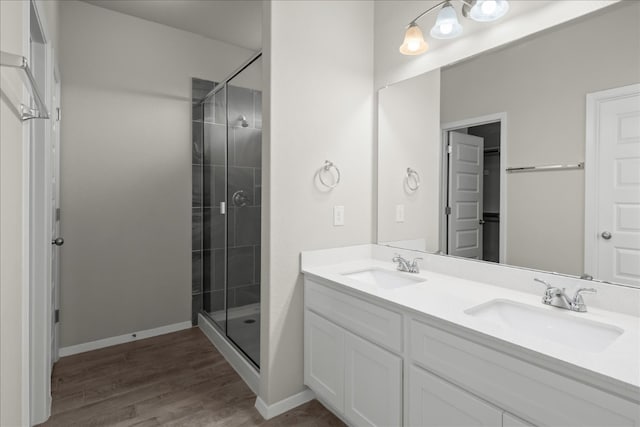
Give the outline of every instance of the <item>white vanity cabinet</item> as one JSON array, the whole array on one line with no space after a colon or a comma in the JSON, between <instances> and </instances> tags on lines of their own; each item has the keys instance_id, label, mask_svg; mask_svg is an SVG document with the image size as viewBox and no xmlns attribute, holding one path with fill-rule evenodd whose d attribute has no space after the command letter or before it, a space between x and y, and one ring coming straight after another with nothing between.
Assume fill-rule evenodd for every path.
<instances>
[{"instance_id":1,"label":"white vanity cabinet","mask_svg":"<svg viewBox=\"0 0 640 427\"><path fill-rule=\"evenodd\" d=\"M502 411L490 405L473 395L459 388L423 369L412 364L409 371L409 410L408 425L415 426L461 426L498 427L502 426Z\"/></svg>"},{"instance_id":2,"label":"white vanity cabinet","mask_svg":"<svg viewBox=\"0 0 640 427\"><path fill-rule=\"evenodd\" d=\"M310 311L305 311L304 340L304 371L305 383L323 400L337 411L344 412L344 403L345 353L345 333L343 329Z\"/></svg>"},{"instance_id":3,"label":"white vanity cabinet","mask_svg":"<svg viewBox=\"0 0 640 427\"><path fill-rule=\"evenodd\" d=\"M547 369L480 344L419 320L411 319L410 324L410 356L411 362L447 379L451 383L495 406L504 409L537 425L587 427L640 426L640 405L553 371L558 366L549 360ZM508 417L508 422L514 422Z\"/></svg>"},{"instance_id":4,"label":"white vanity cabinet","mask_svg":"<svg viewBox=\"0 0 640 427\"><path fill-rule=\"evenodd\" d=\"M571 366L543 355L535 355L461 327L380 299L342 290L341 285L305 276L305 333L304 340L305 384L315 392L319 399L350 424L356 426L474 426L517 427L548 426L640 427L640 407L635 396L623 397L609 390L606 383L601 382L596 385L581 377L583 371L572 370Z\"/></svg>"},{"instance_id":5,"label":"white vanity cabinet","mask_svg":"<svg viewBox=\"0 0 640 427\"><path fill-rule=\"evenodd\" d=\"M401 315L309 281L305 281L305 336L304 340L305 384L311 388L322 401L351 424L361 426L402 426L402 387L403 361L402 357L372 342L371 337L392 348L399 345L402 336ZM397 329L391 340L385 342L386 329ZM386 323L387 328L373 329ZM345 310L339 314L335 313L336 308ZM359 330L358 336L348 330Z\"/></svg>"},{"instance_id":6,"label":"white vanity cabinet","mask_svg":"<svg viewBox=\"0 0 640 427\"><path fill-rule=\"evenodd\" d=\"M395 355L373 344L350 333L346 332L345 349L345 403L344 414L346 419L359 426L387 426L400 425L402 421L402 359Z\"/></svg>"}]
</instances>

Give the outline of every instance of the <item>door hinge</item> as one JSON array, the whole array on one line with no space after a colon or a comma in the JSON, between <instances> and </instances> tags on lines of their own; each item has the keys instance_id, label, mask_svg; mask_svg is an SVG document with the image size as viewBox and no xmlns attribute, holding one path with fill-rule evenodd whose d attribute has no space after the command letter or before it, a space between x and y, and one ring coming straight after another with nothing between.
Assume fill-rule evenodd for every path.
<instances>
[{"instance_id":1,"label":"door hinge","mask_svg":"<svg viewBox=\"0 0 640 427\"><path fill-rule=\"evenodd\" d=\"M60 221L61 214L61 210L60 208L56 208L55 217L55 219L56 221Z\"/></svg>"},{"instance_id":2,"label":"door hinge","mask_svg":"<svg viewBox=\"0 0 640 427\"><path fill-rule=\"evenodd\" d=\"M57 116L56 120L59 121L61 121L61 108L57 107L59 108L56 108Z\"/></svg>"},{"instance_id":3,"label":"door hinge","mask_svg":"<svg viewBox=\"0 0 640 427\"><path fill-rule=\"evenodd\" d=\"M54 323L59 323L60 315L60 310L58 309L57 308L54 312Z\"/></svg>"},{"instance_id":4,"label":"door hinge","mask_svg":"<svg viewBox=\"0 0 640 427\"><path fill-rule=\"evenodd\" d=\"M449 206L448 205L445 209L445 215L451 215L451 207Z\"/></svg>"},{"instance_id":5,"label":"door hinge","mask_svg":"<svg viewBox=\"0 0 640 427\"><path fill-rule=\"evenodd\" d=\"M447 147L447 151L450 155L452 152L452 145L448 145Z\"/></svg>"}]
</instances>

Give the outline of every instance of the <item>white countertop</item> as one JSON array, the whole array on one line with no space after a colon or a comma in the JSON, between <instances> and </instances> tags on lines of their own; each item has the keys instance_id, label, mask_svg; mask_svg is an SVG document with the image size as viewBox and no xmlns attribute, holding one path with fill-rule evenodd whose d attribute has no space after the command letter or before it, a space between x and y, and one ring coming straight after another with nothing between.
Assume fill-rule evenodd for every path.
<instances>
[{"instance_id":1,"label":"white countertop","mask_svg":"<svg viewBox=\"0 0 640 427\"><path fill-rule=\"evenodd\" d=\"M425 281L394 289L385 289L347 277L342 274L374 268L395 271L393 262L368 258L324 265L302 265L303 273L321 278L363 294L443 320L553 358L636 387L640 387L640 317L589 307L588 313L578 313L542 304L543 286L538 295L424 270L410 276L423 278ZM495 299L505 299L529 305L541 309L615 326L625 331L611 345L599 352L592 352L576 349L570 346L528 335L467 314L465 310Z\"/></svg>"}]
</instances>

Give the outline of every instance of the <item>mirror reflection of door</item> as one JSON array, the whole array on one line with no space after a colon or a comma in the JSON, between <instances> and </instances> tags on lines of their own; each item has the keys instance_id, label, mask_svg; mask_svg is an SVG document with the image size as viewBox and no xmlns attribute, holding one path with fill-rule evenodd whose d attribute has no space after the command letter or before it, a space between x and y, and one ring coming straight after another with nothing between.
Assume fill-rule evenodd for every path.
<instances>
[{"instance_id":1,"label":"mirror reflection of door","mask_svg":"<svg viewBox=\"0 0 640 427\"><path fill-rule=\"evenodd\" d=\"M585 244L586 248L585 263L585 271L603 280L640 286L640 84L590 94L587 101L591 105L587 120L592 130L590 149L593 154L592 163L586 163L589 168L586 187L587 208L592 201L597 201L596 209L592 209L594 219L587 218Z\"/></svg>"},{"instance_id":2,"label":"mirror reflection of door","mask_svg":"<svg viewBox=\"0 0 640 427\"><path fill-rule=\"evenodd\" d=\"M482 259L482 210L483 200L482 189L483 167L483 152L484 142L483 138L458 132L449 132L449 207L447 211L448 217L448 254L477 259Z\"/></svg>"},{"instance_id":3,"label":"mirror reflection of door","mask_svg":"<svg viewBox=\"0 0 640 427\"><path fill-rule=\"evenodd\" d=\"M457 256L495 262L499 262L500 182L500 122L494 122L448 132L448 153L447 162L448 174L446 223L447 253Z\"/></svg>"}]
</instances>

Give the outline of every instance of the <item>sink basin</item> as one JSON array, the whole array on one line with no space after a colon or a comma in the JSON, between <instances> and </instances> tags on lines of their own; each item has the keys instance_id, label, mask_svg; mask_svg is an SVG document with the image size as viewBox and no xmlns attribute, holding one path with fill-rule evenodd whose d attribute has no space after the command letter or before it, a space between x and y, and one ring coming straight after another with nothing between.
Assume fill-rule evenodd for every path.
<instances>
[{"instance_id":1,"label":"sink basin","mask_svg":"<svg viewBox=\"0 0 640 427\"><path fill-rule=\"evenodd\" d=\"M383 289L395 289L426 281L422 278L413 276L408 273L404 273L380 269L371 268L369 269L346 273L342 273L343 276L371 285L373 285Z\"/></svg>"},{"instance_id":2,"label":"sink basin","mask_svg":"<svg viewBox=\"0 0 640 427\"><path fill-rule=\"evenodd\" d=\"M603 351L615 341L624 331L619 327L586 319L578 318L570 312L564 313L557 311L548 310L542 307L536 307L509 300L496 299L465 310L466 314L501 326L507 329L530 336L568 346L572 348L595 353Z\"/></svg>"}]
</instances>

